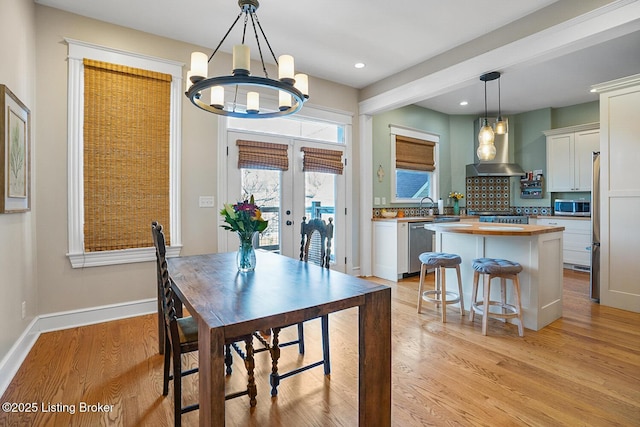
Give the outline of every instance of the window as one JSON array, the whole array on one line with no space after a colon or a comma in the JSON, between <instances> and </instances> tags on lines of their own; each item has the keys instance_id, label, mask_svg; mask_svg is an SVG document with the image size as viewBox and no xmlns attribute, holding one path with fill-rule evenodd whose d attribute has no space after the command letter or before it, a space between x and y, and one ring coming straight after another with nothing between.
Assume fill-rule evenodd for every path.
<instances>
[{"instance_id":1,"label":"window","mask_svg":"<svg viewBox=\"0 0 640 427\"><path fill-rule=\"evenodd\" d=\"M391 126L392 165L393 169L393 174L391 178L393 193L392 202L415 202L424 197L430 197L435 200L437 199L437 175L436 170L439 136L415 130Z\"/></svg>"},{"instance_id":2,"label":"window","mask_svg":"<svg viewBox=\"0 0 640 427\"><path fill-rule=\"evenodd\" d=\"M170 238L168 256L178 256L181 244L179 216L179 154L180 138L179 121L181 101L182 67L180 63L118 51L67 39L69 46L69 138L68 145L69 190L69 257L73 268L154 260L155 254L149 229L152 220L157 220L164 224ZM154 102L147 105L144 97ZM154 121L147 124L149 116ZM107 106L104 110L95 106ZM111 239L116 232L118 237Z\"/></svg>"}]
</instances>

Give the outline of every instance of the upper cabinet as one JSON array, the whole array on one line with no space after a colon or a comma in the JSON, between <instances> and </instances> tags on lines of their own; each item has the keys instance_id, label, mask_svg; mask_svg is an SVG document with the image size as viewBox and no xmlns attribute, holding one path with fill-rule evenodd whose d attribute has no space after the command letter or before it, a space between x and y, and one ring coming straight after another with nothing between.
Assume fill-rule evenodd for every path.
<instances>
[{"instance_id":1,"label":"upper cabinet","mask_svg":"<svg viewBox=\"0 0 640 427\"><path fill-rule=\"evenodd\" d=\"M545 131L547 155L547 192L591 191L592 153L599 150L600 143L599 128L599 122L582 125Z\"/></svg>"}]
</instances>

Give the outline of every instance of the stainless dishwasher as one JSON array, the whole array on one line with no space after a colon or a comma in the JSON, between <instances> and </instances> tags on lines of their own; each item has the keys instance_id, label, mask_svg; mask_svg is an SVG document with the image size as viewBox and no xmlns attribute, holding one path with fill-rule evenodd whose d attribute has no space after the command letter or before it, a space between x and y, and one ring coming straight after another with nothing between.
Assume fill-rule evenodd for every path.
<instances>
[{"instance_id":1,"label":"stainless dishwasher","mask_svg":"<svg viewBox=\"0 0 640 427\"><path fill-rule=\"evenodd\" d=\"M431 252L433 249L433 240L434 232L423 227L430 222L424 222L413 222L409 223L408 237L409 243L409 248L408 252L409 256L409 263L408 274L414 274L420 272L421 263L418 257L422 252Z\"/></svg>"}]
</instances>

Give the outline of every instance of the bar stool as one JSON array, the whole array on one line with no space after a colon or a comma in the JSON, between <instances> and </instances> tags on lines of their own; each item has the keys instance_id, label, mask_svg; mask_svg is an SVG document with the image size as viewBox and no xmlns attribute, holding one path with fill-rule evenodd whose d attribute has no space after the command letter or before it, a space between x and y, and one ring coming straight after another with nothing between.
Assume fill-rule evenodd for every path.
<instances>
[{"instance_id":1,"label":"bar stool","mask_svg":"<svg viewBox=\"0 0 640 427\"><path fill-rule=\"evenodd\" d=\"M503 259L483 258L473 259L473 265L474 273L470 319L473 323L475 313L483 315L482 324L482 334L487 335L488 316L503 319L518 318L518 328L519 336L523 337L524 333L522 314L520 287L518 274L523 270L522 266L518 263ZM499 277L501 286L501 301L494 301L490 300L490 290L491 280ZM507 278L512 281L515 294L516 305L507 304L506 283ZM483 299L477 302L478 284L481 273L483 276ZM489 310L491 306L497 306L502 309L502 313Z\"/></svg>"},{"instance_id":2,"label":"bar stool","mask_svg":"<svg viewBox=\"0 0 640 427\"><path fill-rule=\"evenodd\" d=\"M459 303L461 315L464 316L464 308L461 275L460 269L461 259L460 255L440 252L426 252L419 255L421 263L421 268L418 294L418 313L421 313L422 303L423 300L436 303L436 308L442 303L442 322L446 324L446 305ZM456 268L458 284L458 293L452 292L446 290L445 268ZM436 273L435 290L422 291L423 289L426 271L429 267L436 268Z\"/></svg>"}]
</instances>

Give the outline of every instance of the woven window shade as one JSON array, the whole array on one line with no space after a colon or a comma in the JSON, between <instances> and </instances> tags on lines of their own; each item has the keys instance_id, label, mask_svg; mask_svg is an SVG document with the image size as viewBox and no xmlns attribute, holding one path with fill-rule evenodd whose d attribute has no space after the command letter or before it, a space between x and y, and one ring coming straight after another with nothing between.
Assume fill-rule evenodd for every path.
<instances>
[{"instance_id":1,"label":"woven window shade","mask_svg":"<svg viewBox=\"0 0 640 427\"><path fill-rule=\"evenodd\" d=\"M403 169L425 171L435 171L435 163L434 158L435 142L428 141L414 138L397 135L395 136L396 150L396 168Z\"/></svg>"},{"instance_id":2,"label":"woven window shade","mask_svg":"<svg viewBox=\"0 0 640 427\"><path fill-rule=\"evenodd\" d=\"M169 179L171 75L85 59L84 67L84 243L86 252L104 251L154 246L149 226L153 219L163 224L167 243L170 244L169 215Z\"/></svg>"},{"instance_id":3,"label":"woven window shade","mask_svg":"<svg viewBox=\"0 0 640 427\"><path fill-rule=\"evenodd\" d=\"M304 153L303 164L303 172L316 172L336 174L341 175L343 172L342 151L322 149L307 147L301 147L301 151Z\"/></svg>"},{"instance_id":4,"label":"woven window shade","mask_svg":"<svg viewBox=\"0 0 640 427\"><path fill-rule=\"evenodd\" d=\"M238 163L238 168L279 170L284 171L288 170L288 154L287 156L288 145L282 144L243 140L237 140L236 143L239 152Z\"/></svg>"}]
</instances>

